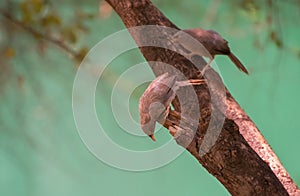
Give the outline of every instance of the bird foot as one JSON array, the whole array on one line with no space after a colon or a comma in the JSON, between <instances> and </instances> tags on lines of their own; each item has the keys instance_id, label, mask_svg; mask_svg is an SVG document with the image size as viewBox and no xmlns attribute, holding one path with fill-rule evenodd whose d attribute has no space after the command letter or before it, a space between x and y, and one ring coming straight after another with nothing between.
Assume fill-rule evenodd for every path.
<instances>
[{"instance_id":1,"label":"bird foot","mask_svg":"<svg viewBox=\"0 0 300 196\"><path fill-rule=\"evenodd\" d=\"M210 59L208 63L205 65L201 71L201 75L204 77L204 75L207 69L208 69L210 65L213 60L213 59L214 58Z\"/></svg>"},{"instance_id":2,"label":"bird foot","mask_svg":"<svg viewBox=\"0 0 300 196\"><path fill-rule=\"evenodd\" d=\"M204 79L189 79L191 80L179 81L177 83L178 87L180 87L192 85L194 86L197 85L205 84L206 82L206 80Z\"/></svg>"},{"instance_id":3,"label":"bird foot","mask_svg":"<svg viewBox=\"0 0 300 196\"><path fill-rule=\"evenodd\" d=\"M190 129L186 127L184 128L182 128L176 125L173 125L169 127L169 133L171 134L178 144L184 147L188 147L188 146L192 141L194 137L195 133L195 131L193 131Z\"/></svg>"},{"instance_id":4,"label":"bird foot","mask_svg":"<svg viewBox=\"0 0 300 196\"><path fill-rule=\"evenodd\" d=\"M206 80L204 79L191 79L187 81L192 85L199 85L207 83L206 82Z\"/></svg>"}]
</instances>

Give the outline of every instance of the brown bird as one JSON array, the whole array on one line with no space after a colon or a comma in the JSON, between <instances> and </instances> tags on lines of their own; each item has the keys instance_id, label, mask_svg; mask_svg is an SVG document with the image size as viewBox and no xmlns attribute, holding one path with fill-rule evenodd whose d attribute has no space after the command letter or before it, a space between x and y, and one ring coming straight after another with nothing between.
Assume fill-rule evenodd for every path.
<instances>
[{"instance_id":1,"label":"brown bird","mask_svg":"<svg viewBox=\"0 0 300 196\"><path fill-rule=\"evenodd\" d=\"M174 99L176 95L176 92L180 87L190 85L196 85L203 84L204 80L197 79L193 80L180 81L176 81L176 76L170 76L166 73L159 76L154 80L150 84L146 90L141 97L139 103L140 121L142 130L155 142L154 134L156 121L163 125L165 120L169 113L170 104Z\"/></svg>"},{"instance_id":2,"label":"brown bird","mask_svg":"<svg viewBox=\"0 0 300 196\"><path fill-rule=\"evenodd\" d=\"M203 75L205 70L208 67L213 60L216 54L217 55L227 55L236 66L239 70L247 74L249 74L247 70L240 61L231 51L228 45L228 41L227 41L221 37L221 35L216 32L212 30L205 30L200 28L197 28L193 29L189 29L180 31L176 33L173 37L174 40L178 42L187 50L193 55L197 55L209 57L211 59L203 69L202 71ZM201 48L191 39L185 33L189 34L190 35L201 43L210 54L211 56L205 51Z\"/></svg>"}]
</instances>

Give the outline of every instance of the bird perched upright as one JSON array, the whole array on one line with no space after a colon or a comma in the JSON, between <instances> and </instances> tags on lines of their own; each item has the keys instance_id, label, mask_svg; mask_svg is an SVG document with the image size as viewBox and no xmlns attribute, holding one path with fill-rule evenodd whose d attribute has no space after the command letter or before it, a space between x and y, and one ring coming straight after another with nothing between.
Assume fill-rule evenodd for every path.
<instances>
[{"instance_id":1,"label":"bird perched upright","mask_svg":"<svg viewBox=\"0 0 300 196\"><path fill-rule=\"evenodd\" d=\"M196 85L203 84L205 80L195 79L194 80L178 81L176 80L176 76L170 76L166 73L159 76L154 80L150 84L146 90L141 97L139 103L140 121L142 130L154 141L155 141L154 135L155 127L156 122L163 124L166 118L169 114L170 104L174 99L176 95L176 92L180 87L190 85Z\"/></svg>"},{"instance_id":2,"label":"bird perched upright","mask_svg":"<svg viewBox=\"0 0 300 196\"><path fill-rule=\"evenodd\" d=\"M192 54L196 55L205 56L210 58L210 60L204 68L202 74L205 70L210 64L216 55L227 55L236 66L239 70L247 74L249 74L247 70L240 61L231 51L228 45L228 41L227 41L221 37L221 35L216 32L212 30L206 30L199 28L194 28L196 29L191 29L183 30L178 32L173 36L173 40L177 41L179 43L187 50ZM203 49L198 49L196 48L197 44L193 43L188 37L185 33L189 34L190 35L202 44L207 51L208 51L211 56L207 56L207 52L203 51Z\"/></svg>"}]
</instances>

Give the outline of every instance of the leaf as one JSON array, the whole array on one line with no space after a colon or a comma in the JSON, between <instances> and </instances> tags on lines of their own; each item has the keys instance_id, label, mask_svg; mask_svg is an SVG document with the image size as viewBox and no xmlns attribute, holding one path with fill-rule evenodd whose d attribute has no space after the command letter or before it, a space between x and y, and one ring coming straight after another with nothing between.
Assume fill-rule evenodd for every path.
<instances>
[{"instance_id":1,"label":"leaf","mask_svg":"<svg viewBox=\"0 0 300 196\"><path fill-rule=\"evenodd\" d=\"M73 28L69 28L71 27L64 29L62 33L63 38L69 42L73 44L77 42L77 37L75 32L77 31Z\"/></svg>"},{"instance_id":2,"label":"leaf","mask_svg":"<svg viewBox=\"0 0 300 196\"><path fill-rule=\"evenodd\" d=\"M15 55L15 50L13 48L9 47L5 49L4 53L5 57L9 58L13 58Z\"/></svg>"},{"instance_id":3,"label":"leaf","mask_svg":"<svg viewBox=\"0 0 300 196\"><path fill-rule=\"evenodd\" d=\"M88 52L88 48L86 47L82 47L79 51L75 58L76 61L81 62L84 58Z\"/></svg>"},{"instance_id":4,"label":"leaf","mask_svg":"<svg viewBox=\"0 0 300 196\"><path fill-rule=\"evenodd\" d=\"M42 27L48 27L53 25L54 26L59 26L57 27L61 26L61 20L58 15L52 13L47 15L46 15L41 19L40 23Z\"/></svg>"},{"instance_id":5,"label":"leaf","mask_svg":"<svg viewBox=\"0 0 300 196\"><path fill-rule=\"evenodd\" d=\"M275 31L271 31L270 36L271 40L275 43L278 48L282 48L283 46L282 40L280 39L278 35Z\"/></svg>"},{"instance_id":6,"label":"leaf","mask_svg":"<svg viewBox=\"0 0 300 196\"><path fill-rule=\"evenodd\" d=\"M21 11L22 17L22 21L26 23L31 23L32 21L32 13L29 8L30 4L29 6L28 2L21 2L19 5Z\"/></svg>"},{"instance_id":7,"label":"leaf","mask_svg":"<svg viewBox=\"0 0 300 196\"><path fill-rule=\"evenodd\" d=\"M32 0L32 4L33 10L35 13L40 13L43 7L43 2L42 4L41 0Z\"/></svg>"}]
</instances>

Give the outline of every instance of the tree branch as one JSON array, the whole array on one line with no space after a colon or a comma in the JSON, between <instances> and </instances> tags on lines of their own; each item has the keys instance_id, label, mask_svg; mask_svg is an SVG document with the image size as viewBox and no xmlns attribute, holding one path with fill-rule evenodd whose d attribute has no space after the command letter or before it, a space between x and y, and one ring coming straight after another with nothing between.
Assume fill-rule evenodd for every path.
<instances>
[{"instance_id":1,"label":"tree branch","mask_svg":"<svg viewBox=\"0 0 300 196\"><path fill-rule=\"evenodd\" d=\"M232 195L300 195L300 191L292 180L267 142L261 134L255 125L226 89L226 97L224 101L226 105L226 118L223 127L215 145L203 156L199 156L199 147L203 143L203 139L212 116L212 110L218 108L218 104L212 106L209 89L204 85L196 88L199 104L199 109L201 113L199 126L196 135L189 134L189 128L180 126L179 122L182 117L180 115L180 103L176 99L172 104L177 112L171 112L165 125L174 134L180 135L174 139L181 145L192 136L192 141L186 149L214 176L221 182ZM111 5L121 18L127 28L145 25L159 25L179 29L170 21L148 0L105 0ZM196 69L190 61L172 51L163 48L151 47L142 47L140 50L148 62L152 61L163 62L173 66L184 74L187 78L196 78L201 79ZM137 32L130 32L137 44L151 38L151 35L144 35ZM149 64L156 76L168 71L165 68L156 66L152 63ZM212 70L207 70L216 78L220 78L218 74ZM150 32L155 33L164 34L164 32ZM187 96L187 105L189 101Z\"/></svg>"},{"instance_id":2,"label":"tree branch","mask_svg":"<svg viewBox=\"0 0 300 196\"><path fill-rule=\"evenodd\" d=\"M61 40L51 36L45 33L43 33L37 30L23 22L11 16L11 14L3 10L0 10L0 15L1 15L6 19L17 26L21 28L32 35L41 39L43 39L57 46L75 58L78 58L81 54L77 52L70 47Z\"/></svg>"}]
</instances>

